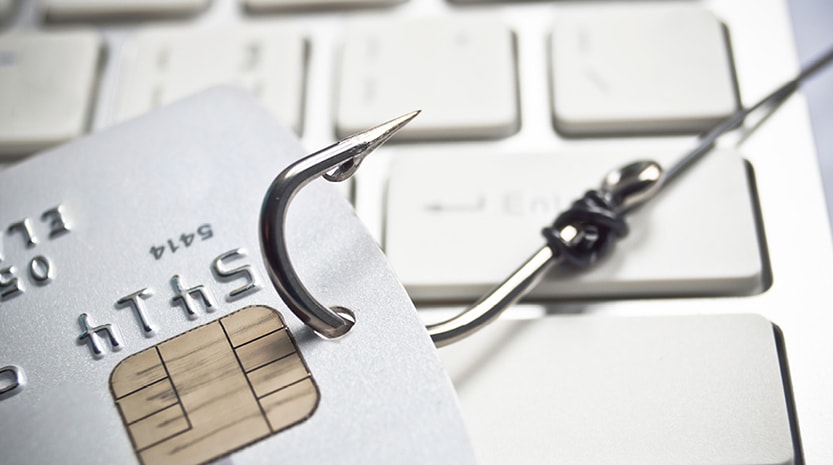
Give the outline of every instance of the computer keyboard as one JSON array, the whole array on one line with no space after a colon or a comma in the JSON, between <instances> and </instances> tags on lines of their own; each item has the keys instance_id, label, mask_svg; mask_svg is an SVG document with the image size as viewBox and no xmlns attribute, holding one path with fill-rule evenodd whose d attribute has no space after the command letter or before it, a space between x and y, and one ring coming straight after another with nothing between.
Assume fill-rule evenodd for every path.
<instances>
[{"instance_id":1,"label":"computer keyboard","mask_svg":"<svg viewBox=\"0 0 833 465\"><path fill-rule=\"evenodd\" d=\"M741 106L752 104L799 71L786 0L621 2L567 2L476 0L119 0L0 0L0 170L35 152L111 126L212 85L229 83L249 91L313 151L341 136L418 108L424 112L393 141L366 161L355 182L342 190L381 245L427 321L442 319L501 279L544 243L538 231L609 171L633 160L651 158L669 165L694 144L696 134ZM783 331L801 439L792 463L832 463L829 438L833 429L833 349L830 282L833 277L831 239L806 102L799 93L751 132L752 125L740 129L736 141L712 153L652 205L630 217L631 233L598 268L580 273L562 272L546 279L527 302L509 311L497 325L500 330L522 320L554 328L578 314L615 321L629 317L752 313L766 317ZM551 399L530 395L500 374L517 359L489 360L506 340L483 338L442 349L466 412L473 421L487 421L484 412L503 395L523 404L518 413L558 403ZM546 419L530 416L473 427L473 440L485 463L499 463L507 457L495 444L507 436L519 442L513 456L522 464L557 455L559 444L522 443L536 435L508 434L506 430L547 431ZM523 350L565 350L542 330L518 334L531 340ZM472 370L480 374L481 383L468 384ZM746 457L747 463L766 463L759 457ZM522 349L506 352L520 358Z\"/></svg>"}]
</instances>

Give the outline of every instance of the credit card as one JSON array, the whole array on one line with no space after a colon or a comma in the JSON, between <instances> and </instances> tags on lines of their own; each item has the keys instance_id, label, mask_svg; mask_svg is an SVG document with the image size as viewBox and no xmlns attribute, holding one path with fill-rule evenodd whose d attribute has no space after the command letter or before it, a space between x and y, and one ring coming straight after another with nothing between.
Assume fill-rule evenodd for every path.
<instances>
[{"instance_id":1,"label":"credit card","mask_svg":"<svg viewBox=\"0 0 833 465\"><path fill-rule=\"evenodd\" d=\"M216 89L39 155L0 172L0 420L2 463L199 464L217 461L238 464L293 463L474 463L473 454L453 389L411 301L349 205L332 187L319 180L300 192L289 211L286 236L294 266L314 294L324 303L354 309L357 324L346 336L330 341L310 330L289 311L270 284L259 252L258 217L263 196L274 177L289 163L306 154L295 137L241 91Z\"/></svg>"}]
</instances>

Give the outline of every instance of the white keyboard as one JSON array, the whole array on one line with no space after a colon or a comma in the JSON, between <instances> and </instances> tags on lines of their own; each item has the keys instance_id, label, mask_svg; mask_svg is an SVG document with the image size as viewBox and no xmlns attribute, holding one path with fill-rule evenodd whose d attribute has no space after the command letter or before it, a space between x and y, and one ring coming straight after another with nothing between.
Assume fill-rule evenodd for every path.
<instances>
[{"instance_id":1,"label":"white keyboard","mask_svg":"<svg viewBox=\"0 0 833 465\"><path fill-rule=\"evenodd\" d=\"M694 144L695 135L744 105L753 104L799 70L786 0L619 2L561 2L493 0L0 0L0 169L31 154L129 119L211 86L229 84L249 91L278 119L298 134L309 151L324 147L336 138L419 108L423 114L363 165L355 182L343 189L383 248L427 322L451 314L498 282L545 242L539 231L586 190L597 187L607 172L635 159L653 158L667 166ZM631 232L605 261L587 272L553 274L496 325L499 338L480 338L443 350L483 463L549 463L565 442L545 442L538 433L554 431L545 416L527 413L564 409L565 399L554 391L551 398L512 381L519 371L542 371L522 382L551 386L579 398L583 389L556 383L540 351L598 350L593 344L564 346L549 337L567 337L560 324L588 316L590 323L576 323L575 334L593 334L595 317L616 328L616 335L654 331L654 320L622 318L750 313L762 316L782 329L801 437L791 456L783 460L783 444L753 455L748 447L670 461L688 449L665 449L653 454L646 439L639 455L608 455L607 463L832 463L833 393L833 293L833 249L805 97L799 93L754 131L710 155L645 209L629 217ZM721 427L715 416L700 422L681 422L679 428ZM554 330L511 331L517 319ZM511 395L513 408L489 409L505 395ZM570 456L571 463L588 463L600 456ZM524 351L535 351L535 365L524 361ZM752 346L765 347L757 331ZM699 435L705 448L714 435ZM638 405L650 405L652 399L641 395ZM623 406L616 421L632 414ZM720 398L731 407L735 395ZM611 379L630 380L619 372Z\"/></svg>"}]
</instances>

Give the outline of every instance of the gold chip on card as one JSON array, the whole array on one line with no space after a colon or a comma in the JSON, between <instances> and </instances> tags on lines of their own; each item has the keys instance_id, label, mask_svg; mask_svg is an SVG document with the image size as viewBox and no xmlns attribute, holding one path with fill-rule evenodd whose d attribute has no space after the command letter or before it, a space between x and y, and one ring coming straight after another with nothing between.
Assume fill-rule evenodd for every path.
<instances>
[{"instance_id":1,"label":"gold chip on card","mask_svg":"<svg viewBox=\"0 0 833 465\"><path fill-rule=\"evenodd\" d=\"M110 377L111 390L138 457L144 465L195 465L209 462L301 422L313 415L319 400L318 388L280 314L275 310L261 305L245 308L211 323L196 328L129 357L116 366Z\"/></svg>"}]
</instances>

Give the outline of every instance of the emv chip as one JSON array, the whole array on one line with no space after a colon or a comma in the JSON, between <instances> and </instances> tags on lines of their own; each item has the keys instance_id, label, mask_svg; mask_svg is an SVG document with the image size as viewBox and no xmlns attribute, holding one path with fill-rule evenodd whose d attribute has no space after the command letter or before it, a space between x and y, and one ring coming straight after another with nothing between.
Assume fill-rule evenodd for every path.
<instances>
[{"instance_id":1,"label":"emv chip","mask_svg":"<svg viewBox=\"0 0 833 465\"><path fill-rule=\"evenodd\" d=\"M129 357L118 364L112 372L110 382L111 390L140 461L145 465L169 464L194 465L211 461L303 421L312 415L319 401L319 391L281 316L276 310L261 305L245 308L211 323L201 326Z\"/></svg>"}]
</instances>

